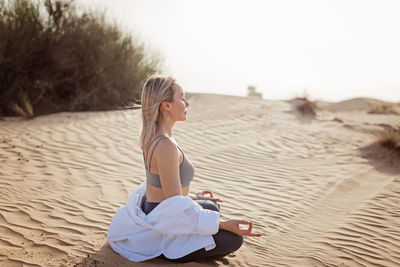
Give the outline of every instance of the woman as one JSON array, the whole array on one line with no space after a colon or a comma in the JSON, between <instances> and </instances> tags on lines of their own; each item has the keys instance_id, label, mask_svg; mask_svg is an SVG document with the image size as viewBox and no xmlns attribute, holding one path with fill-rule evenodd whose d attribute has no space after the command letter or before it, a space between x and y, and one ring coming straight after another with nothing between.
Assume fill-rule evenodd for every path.
<instances>
[{"instance_id":1,"label":"woman","mask_svg":"<svg viewBox=\"0 0 400 267\"><path fill-rule=\"evenodd\" d=\"M238 249L243 244L243 236L262 236L252 232L252 222L244 220L233 220L223 221L219 219L219 199L215 198L209 190L199 193L194 197L188 197L190 184L194 176L194 170L193 166L173 137L172 128L177 121L185 121L189 104L185 98L184 91L174 78L155 75L146 80L142 93L142 112L143 126L140 138L146 172L146 183L142 183L130 196L127 204L118 210L110 226L108 234L109 243L114 250L123 256L134 261L140 261L158 256L162 258L182 262L193 261L203 258L212 257L216 258L224 256ZM248 225L245 230L241 225Z\"/></svg>"}]
</instances>

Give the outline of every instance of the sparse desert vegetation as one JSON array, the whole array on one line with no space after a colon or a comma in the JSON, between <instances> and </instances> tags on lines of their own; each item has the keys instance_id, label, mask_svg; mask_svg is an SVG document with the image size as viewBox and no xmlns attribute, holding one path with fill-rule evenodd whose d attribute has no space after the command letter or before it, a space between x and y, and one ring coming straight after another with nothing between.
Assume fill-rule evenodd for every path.
<instances>
[{"instance_id":1,"label":"sparse desert vegetation","mask_svg":"<svg viewBox=\"0 0 400 267\"><path fill-rule=\"evenodd\" d=\"M398 110L397 112L395 105L394 105L387 103L380 103L382 104L377 104L372 107L368 112L370 114L400 114Z\"/></svg>"},{"instance_id":2,"label":"sparse desert vegetation","mask_svg":"<svg viewBox=\"0 0 400 267\"><path fill-rule=\"evenodd\" d=\"M388 127L384 130L382 132L378 138L378 139L377 143L382 146L390 150L400 153L400 126L396 126L398 127Z\"/></svg>"},{"instance_id":3,"label":"sparse desert vegetation","mask_svg":"<svg viewBox=\"0 0 400 267\"><path fill-rule=\"evenodd\" d=\"M317 105L313 102L308 99L309 98L305 96L303 97L298 97L293 100L293 102L297 111L303 116L311 117L315 117L316 115L316 111Z\"/></svg>"},{"instance_id":4,"label":"sparse desert vegetation","mask_svg":"<svg viewBox=\"0 0 400 267\"><path fill-rule=\"evenodd\" d=\"M129 35L123 33L116 24L110 24L105 19L105 15L100 13L77 12L73 1L49 0L40 1L26 0L0 0L0 116L16 116L32 117L38 115L64 111L109 110L124 106L127 101L139 102L140 92L143 82L149 75L159 71L159 58L147 50L143 44Z\"/></svg>"}]
</instances>

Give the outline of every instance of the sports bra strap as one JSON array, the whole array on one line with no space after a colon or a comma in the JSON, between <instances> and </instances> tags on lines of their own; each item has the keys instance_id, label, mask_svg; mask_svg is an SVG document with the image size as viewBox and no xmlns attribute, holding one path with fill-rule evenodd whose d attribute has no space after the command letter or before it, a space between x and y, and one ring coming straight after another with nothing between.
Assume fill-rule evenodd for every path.
<instances>
[{"instance_id":1,"label":"sports bra strap","mask_svg":"<svg viewBox=\"0 0 400 267\"><path fill-rule=\"evenodd\" d=\"M150 143L148 148L149 148L148 152L147 150L146 158L148 158L148 156L150 148L154 141L158 138L162 136L163 136L165 135L160 135L155 137L154 137L152 141ZM144 152L143 153L144 155Z\"/></svg>"},{"instance_id":2,"label":"sports bra strap","mask_svg":"<svg viewBox=\"0 0 400 267\"><path fill-rule=\"evenodd\" d=\"M143 156L145 163L145 168L147 164L146 159L148 159L148 156L151 146L156 139L162 136L166 136L164 135L160 135L155 137L154 137L152 141L150 142L149 146L149 150L147 151L146 158L144 157L144 153L143 151Z\"/></svg>"},{"instance_id":3,"label":"sports bra strap","mask_svg":"<svg viewBox=\"0 0 400 267\"><path fill-rule=\"evenodd\" d=\"M150 148L153 143L157 138L158 140L154 146L153 147L152 151L150 155L150 160L148 162L148 168L146 168L150 171L151 160L155 149L158 143L163 139L167 138L168 137L164 135L160 135L156 137L155 137L152 142L151 142L149 146L149 151L148 149L146 159L148 159L148 154L150 150ZM159 138L160 137L162 138Z\"/></svg>"},{"instance_id":4,"label":"sports bra strap","mask_svg":"<svg viewBox=\"0 0 400 267\"><path fill-rule=\"evenodd\" d=\"M177 145L177 147L181 152L183 156L183 162L185 158L185 155L182 149Z\"/></svg>"}]
</instances>

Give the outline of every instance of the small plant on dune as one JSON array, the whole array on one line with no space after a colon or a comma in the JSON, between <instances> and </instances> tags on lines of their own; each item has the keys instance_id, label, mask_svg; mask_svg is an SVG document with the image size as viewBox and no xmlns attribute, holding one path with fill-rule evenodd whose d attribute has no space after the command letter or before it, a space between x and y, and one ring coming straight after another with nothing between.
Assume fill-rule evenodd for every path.
<instances>
[{"instance_id":1,"label":"small plant on dune","mask_svg":"<svg viewBox=\"0 0 400 267\"><path fill-rule=\"evenodd\" d=\"M302 96L304 97L298 97L294 99L296 102L296 110L303 116L315 117L316 115L316 109L317 107L315 103L309 100L307 96Z\"/></svg>"},{"instance_id":2,"label":"small plant on dune","mask_svg":"<svg viewBox=\"0 0 400 267\"><path fill-rule=\"evenodd\" d=\"M400 153L400 126L396 126L398 127L387 127L381 134L378 139L377 143L382 146L390 150Z\"/></svg>"},{"instance_id":3,"label":"small plant on dune","mask_svg":"<svg viewBox=\"0 0 400 267\"><path fill-rule=\"evenodd\" d=\"M110 110L123 106L130 100L137 103L140 98L140 90L146 78L150 75L159 71L160 60L153 54L149 53L141 43L120 31L117 25L106 22L104 15L84 12L77 12L72 0L0 0L0 117L18 115L28 117L62 111Z\"/></svg>"},{"instance_id":4,"label":"small plant on dune","mask_svg":"<svg viewBox=\"0 0 400 267\"><path fill-rule=\"evenodd\" d=\"M290 100L289 101L297 112L298 112L300 116L311 118L315 117L317 113L316 112L317 106L315 102L309 100L309 95L306 88L305 88L300 96L296 95Z\"/></svg>"},{"instance_id":5,"label":"small plant on dune","mask_svg":"<svg viewBox=\"0 0 400 267\"><path fill-rule=\"evenodd\" d=\"M381 103L383 104L378 104L372 107L368 112L370 114L399 114L399 112L398 112L394 109L393 105L387 104L385 104Z\"/></svg>"}]
</instances>

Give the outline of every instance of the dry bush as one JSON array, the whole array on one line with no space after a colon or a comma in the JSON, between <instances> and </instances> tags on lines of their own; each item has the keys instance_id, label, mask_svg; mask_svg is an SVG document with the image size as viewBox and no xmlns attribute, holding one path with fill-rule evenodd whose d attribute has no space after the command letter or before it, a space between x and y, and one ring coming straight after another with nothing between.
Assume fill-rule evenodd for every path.
<instances>
[{"instance_id":1,"label":"dry bush","mask_svg":"<svg viewBox=\"0 0 400 267\"><path fill-rule=\"evenodd\" d=\"M72 1L50 0L35 1L31 0L0 0L0 116L7 116L22 115L28 117L62 111L80 111L116 109L131 100L135 102L140 98L140 90L146 78L150 75L159 71L159 59L145 49L144 45L128 35L122 33L116 24L107 23L103 14L78 13Z\"/></svg>"},{"instance_id":2,"label":"dry bush","mask_svg":"<svg viewBox=\"0 0 400 267\"><path fill-rule=\"evenodd\" d=\"M298 97L294 99L296 104L296 110L303 116L315 117L316 115L316 109L317 107L315 103L311 101L306 97Z\"/></svg>"},{"instance_id":3,"label":"dry bush","mask_svg":"<svg viewBox=\"0 0 400 267\"><path fill-rule=\"evenodd\" d=\"M381 103L383 104L378 104L373 106L368 112L370 114L399 114L399 112L394 109L393 105L389 104L387 104Z\"/></svg>"},{"instance_id":4,"label":"dry bush","mask_svg":"<svg viewBox=\"0 0 400 267\"><path fill-rule=\"evenodd\" d=\"M396 126L398 127L387 127L381 134L378 139L377 143L382 146L390 150L400 153L400 126Z\"/></svg>"}]
</instances>

